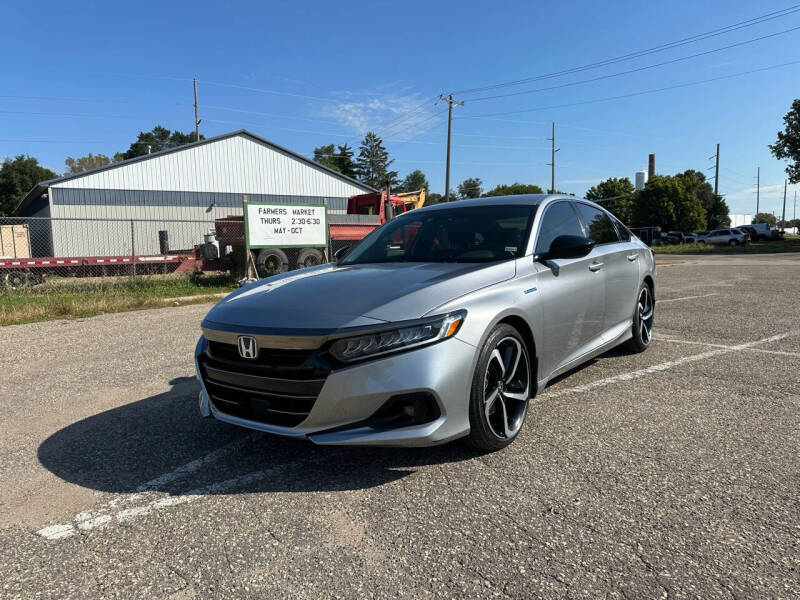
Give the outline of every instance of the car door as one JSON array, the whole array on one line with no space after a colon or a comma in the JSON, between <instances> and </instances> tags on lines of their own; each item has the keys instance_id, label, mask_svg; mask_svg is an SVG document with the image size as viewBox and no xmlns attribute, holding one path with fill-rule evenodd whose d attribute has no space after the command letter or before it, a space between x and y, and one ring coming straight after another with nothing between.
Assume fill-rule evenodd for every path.
<instances>
[{"instance_id":1,"label":"car door","mask_svg":"<svg viewBox=\"0 0 800 600\"><path fill-rule=\"evenodd\" d=\"M604 299L603 270L595 264L598 260L594 250L584 258L549 260L543 261L537 280L538 305L541 309L542 334L539 339L542 347L541 357L541 374L549 375L590 349L594 340L600 335L602 327ZM534 246L534 256L540 256L547 252L553 240L560 235L584 236L582 225L570 201L560 200L546 205L540 218Z\"/></svg>"},{"instance_id":2,"label":"car door","mask_svg":"<svg viewBox=\"0 0 800 600\"><path fill-rule=\"evenodd\" d=\"M709 234L708 238L708 242L713 244L724 243L727 232L726 230L714 230Z\"/></svg>"},{"instance_id":3,"label":"car door","mask_svg":"<svg viewBox=\"0 0 800 600\"><path fill-rule=\"evenodd\" d=\"M576 207L586 229L587 234L596 244L595 250L598 254L598 260L602 261L605 273L604 284L604 302L605 310L602 329L605 336L604 341L615 338L626 329L630 327L638 284L639 268L639 252L631 242L629 234L625 236L628 240L623 240L613 222L614 218L602 209L576 200Z\"/></svg>"}]
</instances>

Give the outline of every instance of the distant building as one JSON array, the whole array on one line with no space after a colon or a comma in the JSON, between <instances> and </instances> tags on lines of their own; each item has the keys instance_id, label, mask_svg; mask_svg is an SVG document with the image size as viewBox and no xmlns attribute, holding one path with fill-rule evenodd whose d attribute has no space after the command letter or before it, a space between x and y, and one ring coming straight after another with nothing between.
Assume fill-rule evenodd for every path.
<instances>
[{"instance_id":1,"label":"distant building","mask_svg":"<svg viewBox=\"0 0 800 600\"><path fill-rule=\"evenodd\" d=\"M731 227L737 227L743 225L748 225L752 223L753 218L753 214L728 214L731 221Z\"/></svg>"},{"instance_id":2,"label":"distant building","mask_svg":"<svg viewBox=\"0 0 800 600\"><path fill-rule=\"evenodd\" d=\"M644 170L635 172L635 189L638 191L643 190L648 180L648 172Z\"/></svg>"},{"instance_id":3,"label":"distant building","mask_svg":"<svg viewBox=\"0 0 800 600\"><path fill-rule=\"evenodd\" d=\"M137 254L160 254L159 232L167 231L170 250L187 250L200 243L215 218L242 214L242 199L295 204L328 202L328 213L347 213L347 199L353 195L374 192L372 188L245 130L240 130L175 148L149 154L94 169L41 182L29 192L14 211L14 216L50 218L30 220L33 256L91 256L131 252L132 236ZM136 220L134 234L127 220Z\"/></svg>"}]
</instances>

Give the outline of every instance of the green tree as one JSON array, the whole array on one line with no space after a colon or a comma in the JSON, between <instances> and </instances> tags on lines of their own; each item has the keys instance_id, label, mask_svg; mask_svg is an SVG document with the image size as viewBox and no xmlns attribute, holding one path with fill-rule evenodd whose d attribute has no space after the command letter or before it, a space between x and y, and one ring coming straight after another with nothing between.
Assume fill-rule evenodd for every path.
<instances>
[{"instance_id":1,"label":"green tree","mask_svg":"<svg viewBox=\"0 0 800 600\"><path fill-rule=\"evenodd\" d=\"M147 154L151 152L156 152L181 146L195 141L195 133L184 133L176 130L172 131L158 125L148 132L140 132L136 141L131 144L128 150L123 153L117 153L114 158L115 162L119 159L128 159ZM205 139L203 135L200 135L200 140Z\"/></svg>"},{"instance_id":2,"label":"green tree","mask_svg":"<svg viewBox=\"0 0 800 600\"><path fill-rule=\"evenodd\" d=\"M685 187L697 197L706 212L706 220L705 229L710 230L726 227L730 225L729 211L727 204L722 196L714 194L711 184L707 181L704 173L691 169L675 176L682 179Z\"/></svg>"},{"instance_id":3,"label":"green tree","mask_svg":"<svg viewBox=\"0 0 800 600\"><path fill-rule=\"evenodd\" d=\"M343 145L337 145L338 152L337 154L338 170L344 175L353 178L357 177L356 163L353 161L354 153L351 147L346 143Z\"/></svg>"},{"instance_id":4,"label":"green tree","mask_svg":"<svg viewBox=\"0 0 800 600\"><path fill-rule=\"evenodd\" d=\"M444 195L437 193L431 193L426 195L425 206L430 206L438 203L442 201Z\"/></svg>"},{"instance_id":5,"label":"green tree","mask_svg":"<svg viewBox=\"0 0 800 600\"><path fill-rule=\"evenodd\" d=\"M393 188L398 184L398 171L390 171L389 168L394 161L389 158L388 152L384 146L382 139L373 132L368 132L361 143L358 159L356 161L356 170L360 181L375 188L383 188L388 181Z\"/></svg>"},{"instance_id":6,"label":"green tree","mask_svg":"<svg viewBox=\"0 0 800 600\"><path fill-rule=\"evenodd\" d=\"M477 198L482 195L482 187L483 183L480 178L468 178L458 185L458 196L460 199Z\"/></svg>"},{"instance_id":7,"label":"green tree","mask_svg":"<svg viewBox=\"0 0 800 600\"><path fill-rule=\"evenodd\" d=\"M772 227L775 227L777 224L777 219L773 214L769 213L759 213L755 215L752 221L753 224L758 223L766 223Z\"/></svg>"},{"instance_id":8,"label":"green tree","mask_svg":"<svg viewBox=\"0 0 800 600\"><path fill-rule=\"evenodd\" d=\"M589 200L600 203L624 223L631 223L633 218L634 196L634 186L628 177L619 178L611 177L588 189L585 196Z\"/></svg>"},{"instance_id":9,"label":"green tree","mask_svg":"<svg viewBox=\"0 0 800 600\"><path fill-rule=\"evenodd\" d=\"M340 172L340 166L338 162L335 150L335 143L330 144L314 148L313 155L313 160L322 165Z\"/></svg>"},{"instance_id":10,"label":"green tree","mask_svg":"<svg viewBox=\"0 0 800 600\"><path fill-rule=\"evenodd\" d=\"M488 196L520 195L524 194L542 194L543 192L542 188L537 185L529 184L524 184L515 182L515 183L509 185L505 184L500 184L483 195Z\"/></svg>"},{"instance_id":11,"label":"green tree","mask_svg":"<svg viewBox=\"0 0 800 600\"><path fill-rule=\"evenodd\" d=\"M94 155L90 152L87 156L79 157L78 158L68 157L64 160L67 167L65 174L73 174L108 165L112 162L110 158L102 154Z\"/></svg>"},{"instance_id":12,"label":"green tree","mask_svg":"<svg viewBox=\"0 0 800 600\"><path fill-rule=\"evenodd\" d=\"M796 183L800 182L800 99L795 99L792 103L790 111L784 116L783 120L785 128L777 133L777 141L773 144L769 145L769 149L777 159L789 161L786 167L786 172L791 183Z\"/></svg>"},{"instance_id":13,"label":"green tree","mask_svg":"<svg viewBox=\"0 0 800 600\"><path fill-rule=\"evenodd\" d=\"M356 178L356 166L353 160L354 155L352 149L346 144L337 146L333 143L314 148L313 155L313 160L318 163L324 166L337 171L349 177Z\"/></svg>"},{"instance_id":14,"label":"green tree","mask_svg":"<svg viewBox=\"0 0 800 600\"><path fill-rule=\"evenodd\" d=\"M36 158L20 154L13 158L5 158L0 169L0 216L9 215L21 201L25 194L33 188L39 182L57 177L56 173L40 165Z\"/></svg>"},{"instance_id":15,"label":"green tree","mask_svg":"<svg viewBox=\"0 0 800 600\"><path fill-rule=\"evenodd\" d=\"M682 177L657 176L648 182L644 189L638 193L634 207L632 226L659 226L664 230L694 231L702 229L706 222L706 213L699 200L692 191L686 187Z\"/></svg>"},{"instance_id":16,"label":"green tree","mask_svg":"<svg viewBox=\"0 0 800 600\"><path fill-rule=\"evenodd\" d=\"M417 191L423 189L429 190L429 183L424 173L420 169L416 169L407 174L396 190L399 193Z\"/></svg>"}]
</instances>

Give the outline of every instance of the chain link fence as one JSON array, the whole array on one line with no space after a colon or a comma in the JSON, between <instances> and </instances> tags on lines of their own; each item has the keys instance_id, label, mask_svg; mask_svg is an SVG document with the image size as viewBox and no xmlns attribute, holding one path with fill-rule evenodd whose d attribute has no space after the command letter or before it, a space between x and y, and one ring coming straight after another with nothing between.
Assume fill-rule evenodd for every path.
<instances>
[{"instance_id":1,"label":"chain link fence","mask_svg":"<svg viewBox=\"0 0 800 600\"><path fill-rule=\"evenodd\" d=\"M0 293L7 293L69 278L114 278L121 282L152 275L196 276L200 273L229 273L234 280L245 275L250 264L261 277L280 272L328 262L338 249L355 244L364 233L351 234L347 240L333 235L327 248L310 248L260 249L252 251L252 260L248 259L244 250L244 228L242 217L202 220L69 218L27 217L0 217ZM376 218L359 215L330 215L331 228L353 225L377 226Z\"/></svg>"}]
</instances>

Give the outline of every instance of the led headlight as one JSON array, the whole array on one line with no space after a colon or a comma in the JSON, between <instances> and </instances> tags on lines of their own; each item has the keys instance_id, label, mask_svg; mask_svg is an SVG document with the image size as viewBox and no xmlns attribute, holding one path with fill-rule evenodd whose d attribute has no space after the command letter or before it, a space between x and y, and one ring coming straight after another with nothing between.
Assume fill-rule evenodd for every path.
<instances>
[{"instance_id":1,"label":"led headlight","mask_svg":"<svg viewBox=\"0 0 800 600\"><path fill-rule=\"evenodd\" d=\"M330 349L330 353L337 359L343 362L351 362L362 359L386 354L432 343L451 337L457 332L463 322L467 311L459 311L451 314L436 317L404 327L370 333L358 336L343 338L334 342Z\"/></svg>"}]
</instances>

